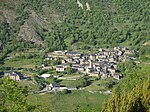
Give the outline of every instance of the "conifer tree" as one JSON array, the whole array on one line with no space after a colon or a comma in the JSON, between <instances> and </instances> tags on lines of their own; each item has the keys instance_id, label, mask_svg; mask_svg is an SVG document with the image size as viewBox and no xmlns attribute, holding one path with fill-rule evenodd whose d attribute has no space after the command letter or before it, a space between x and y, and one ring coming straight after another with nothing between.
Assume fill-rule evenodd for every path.
<instances>
[{"instance_id":1,"label":"conifer tree","mask_svg":"<svg viewBox=\"0 0 150 112\"><path fill-rule=\"evenodd\" d=\"M104 104L103 103L103 107L102 112L149 112L150 110L150 82L149 80L145 82L142 85L138 85L131 90L128 94L124 94L126 93L124 92L119 96L113 92L112 96L109 102Z\"/></svg>"}]
</instances>

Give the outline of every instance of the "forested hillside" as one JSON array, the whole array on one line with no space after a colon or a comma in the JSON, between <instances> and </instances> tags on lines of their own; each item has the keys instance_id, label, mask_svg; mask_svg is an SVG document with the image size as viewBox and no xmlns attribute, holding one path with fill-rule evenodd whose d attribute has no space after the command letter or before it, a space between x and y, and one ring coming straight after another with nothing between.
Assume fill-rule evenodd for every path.
<instances>
[{"instance_id":1,"label":"forested hillside","mask_svg":"<svg viewBox=\"0 0 150 112\"><path fill-rule=\"evenodd\" d=\"M130 46L136 49L148 49L150 40L150 11L150 4L148 0L134 0L130 1L126 0L82 0L78 1L83 5L83 10L80 6L79 8L76 0L20 0L1 0L0 5L1 31L0 35L1 41L0 43L4 46L4 51L10 50L20 50L25 47L34 47L41 46L47 50L45 51L49 51L65 49L87 49L95 47L100 47L123 46ZM88 3L90 9L88 11L86 3ZM149 53L149 51L145 51L144 53ZM31 43L25 42L30 41Z\"/></svg>"}]
</instances>

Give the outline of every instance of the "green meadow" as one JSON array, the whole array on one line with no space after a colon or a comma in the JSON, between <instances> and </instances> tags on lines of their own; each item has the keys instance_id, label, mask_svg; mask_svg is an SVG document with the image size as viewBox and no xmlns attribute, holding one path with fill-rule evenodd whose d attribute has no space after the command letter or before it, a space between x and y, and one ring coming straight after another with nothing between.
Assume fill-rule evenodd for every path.
<instances>
[{"instance_id":1,"label":"green meadow","mask_svg":"<svg viewBox=\"0 0 150 112\"><path fill-rule=\"evenodd\" d=\"M35 108L34 112L89 112L93 111L96 112L100 112L102 107L102 103L104 100L104 99L106 100L111 96L98 93L92 93L84 91L75 91L73 92L68 94L58 93L36 94L30 94L28 97L27 102L30 104L35 106Z\"/></svg>"}]
</instances>

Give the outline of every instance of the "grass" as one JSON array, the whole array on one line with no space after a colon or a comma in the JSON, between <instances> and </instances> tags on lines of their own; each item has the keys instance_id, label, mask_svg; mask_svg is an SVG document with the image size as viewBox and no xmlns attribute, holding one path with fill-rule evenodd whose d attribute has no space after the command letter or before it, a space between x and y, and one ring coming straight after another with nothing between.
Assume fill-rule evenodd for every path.
<instances>
[{"instance_id":1,"label":"grass","mask_svg":"<svg viewBox=\"0 0 150 112\"><path fill-rule=\"evenodd\" d=\"M28 88L28 90L34 91L38 91L39 90L39 86L36 84L35 84L31 81L25 80L20 81L18 82L20 86L24 87L27 86Z\"/></svg>"},{"instance_id":2,"label":"grass","mask_svg":"<svg viewBox=\"0 0 150 112\"><path fill-rule=\"evenodd\" d=\"M41 59L38 57L28 58L26 57L37 55L41 55L41 53L37 53L34 48L33 51L33 52L26 51L24 52L13 52L8 55L8 59L5 59L4 61L4 65L2 66L6 67L21 68L33 68L34 70L35 66L40 66L41 62Z\"/></svg>"},{"instance_id":3,"label":"grass","mask_svg":"<svg viewBox=\"0 0 150 112\"><path fill-rule=\"evenodd\" d=\"M91 82L93 83L85 88L85 89L89 91L105 91L112 88L111 86L110 88L108 87L112 85L110 84L114 85L112 83L114 82L112 78L107 78L109 79L105 79L95 80Z\"/></svg>"},{"instance_id":4,"label":"grass","mask_svg":"<svg viewBox=\"0 0 150 112\"><path fill-rule=\"evenodd\" d=\"M65 85L67 87L76 87L77 83L77 81L75 80L62 80L60 83L60 85Z\"/></svg>"},{"instance_id":5,"label":"grass","mask_svg":"<svg viewBox=\"0 0 150 112\"><path fill-rule=\"evenodd\" d=\"M38 59L19 59L13 60L15 59L8 59L10 60L5 60L5 62L4 66L7 66L17 68L36 68L34 67L40 65L40 60Z\"/></svg>"},{"instance_id":6,"label":"grass","mask_svg":"<svg viewBox=\"0 0 150 112\"><path fill-rule=\"evenodd\" d=\"M73 73L69 74L65 74L63 77L68 77L77 76L81 76L81 74L79 73Z\"/></svg>"},{"instance_id":7,"label":"grass","mask_svg":"<svg viewBox=\"0 0 150 112\"><path fill-rule=\"evenodd\" d=\"M91 91L98 91L105 90L105 88L102 84L103 82L99 80L100 81L94 81L91 85L86 87L85 89ZM100 85L101 85L101 86L100 87Z\"/></svg>"},{"instance_id":8,"label":"grass","mask_svg":"<svg viewBox=\"0 0 150 112\"><path fill-rule=\"evenodd\" d=\"M31 70L37 68L35 67L40 67L41 63L41 59L39 58L24 59L22 58L23 59L20 58L11 56L12 54L10 56L13 58L6 59L4 60L4 64L1 66L6 67L10 67L18 71L19 72L20 72L25 75L29 76L33 76L31 75L36 74L31 71Z\"/></svg>"},{"instance_id":9,"label":"grass","mask_svg":"<svg viewBox=\"0 0 150 112\"><path fill-rule=\"evenodd\" d=\"M121 73L124 74L124 79L123 77L115 87L115 92L118 94L120 94L122 91L126 93L132 90L135 86L139 84L139 85L143 83L145 81L149 80L150 76L150 66L146 64L138 64L133 67L131 68L125 68L127 69L123 72Z\"/></svg>"},{"instance_id":10,"label":"grass","mask_svg":"<svg viewBox=\"0 0 150 112\"><path fill-rule=\"evenodd\" d=\"M107 99L111 96L107 95L103 95L98 93L93 93L93 94L88 92L82 91L75 91L75 92L68 94L54 94L56 93L46 94L42 95L38 94L29 95L27 100L29 104L37 106L35 112L77 112L77 110L80 110L80 112L84 111L86 112L90 111L89 112L93 109L97 112L100 112L102 107L102 103L104 99Z\"/></svg>"},{"instance_id":11,"label":"grass","mask_svg":"<svg viewBox=\"0 0 150 112\"><path fill-rule=\"evenodd\" d=\"M111 79L113 78L104 79L100 79L98 80L94 77L90 77L88 80L90 81L90 85L86 87L85 86L85 90L90 91L104 91L112 89L113 85L113 81L115 84L115 80ZM65 85L67 87L76 87L78 85L78 81L76 80L61 80L60 83L60 85Z\"/></svg>"}]
</instances>

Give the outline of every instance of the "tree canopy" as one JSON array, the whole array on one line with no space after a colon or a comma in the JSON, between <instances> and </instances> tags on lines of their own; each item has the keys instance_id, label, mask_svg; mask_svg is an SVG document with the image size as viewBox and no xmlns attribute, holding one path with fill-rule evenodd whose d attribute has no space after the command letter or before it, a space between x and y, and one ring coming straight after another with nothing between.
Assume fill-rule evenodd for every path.
<instances>
[{"instance_id":1,"label":"tree canopy","mask_svg":"<svg viewBox=\"0 0 150 112\"><path fill-rule=\"evenodd\" d=\"M0 84L1 82L0 87L0 111L3 112L27 112L32 110L33 108L29 105L27 104L26 99L26 98L28 94L27 88L19 87L17 82L13 80L9 80L11 79L8 77L3 77L0 81L1 81Z\"/></svg>"},{"instance_id":2,"label":"tree canopy","mask_svg":"<svg viewBox=\"0 0 150 112\"><path fill-rule=\"evenodd\" d=\"M104 103L102 112L149 112L150 110L150 82L149 80L143 83L144 84L137 85L127 94L124 92L122 92L120 96L117 96L115 92L113 92L112 96L109 102L108 103Z\"/></svg>"}]
</instances>

